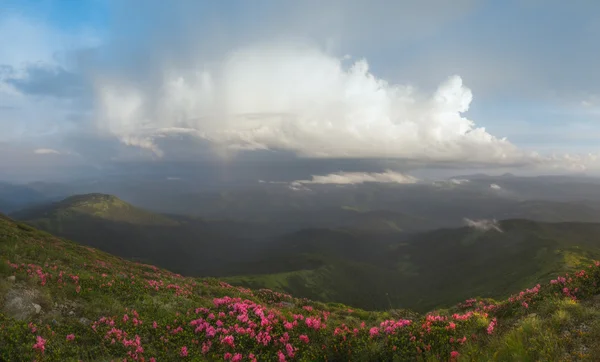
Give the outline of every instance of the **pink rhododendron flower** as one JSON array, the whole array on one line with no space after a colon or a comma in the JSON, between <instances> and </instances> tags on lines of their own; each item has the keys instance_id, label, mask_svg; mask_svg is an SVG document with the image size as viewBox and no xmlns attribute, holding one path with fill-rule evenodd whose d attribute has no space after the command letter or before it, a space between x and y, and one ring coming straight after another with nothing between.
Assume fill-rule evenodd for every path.
<instances>
[{"instance_id":1,"label":"pink rhododendron flower","mask_svg":"<svg viewBox=\"0 0 600 362\"><path fill-rule=\"evenodd\" d=\"M41 352L44 353L45 349L45 345L46 341L43 337L39 336L36 337L36 342L33 346L32 348Z\"/></svg>"},{"instance_id":2,"label":"pink rhododendron flower","mask_svg":"<svg viewBox=\"0 0 600 362\"><path fill-rule=\"evenodd\" d=\"M70 334L66 336L66 340L69 341L73 341L75 339L75 335L74 334Z\"/></svg>"},{"instance_id":3,"label":"pink rhododendron flower","mask_svg":"<svg viewBox=\"0 0 600 362\"><path fill-rule=\"evenodd\" d=\"M221 339L221 343L224 345L228 345L233 348L235 347L234 341L234 337L231 335L227 335L229 336L226 336Z\"/></svg>"},{"instance_id":4,"label":"pink rhododendron flower","mask_svg":"<svg viewBox=\"0 0 600 362\"><path fill-rule=\"evenodd\" d=\"M184 347L181 347L180 354L181 357L187 357L188 355L188 350L186 346L182 346Z\"/></svg>"},{"instance_id":5,"label":"pink rhododendron flower","mask_svg":"<svg viewBox=\"0 0 600 362\"><path fill-rule=\"evenodd\" d=\"M312 328L316 330L319 330L322 326L322 324L320 318L316 317L309 317L305 319L305 321L306 325L310 328Z\"/></svg>"},{"instance_id":6,"label":"pink rhododendron flower","mask_svg":"<svg viewBox=\"0 0 600 362\"><path fill-rule=\"evenodd\" d=\"M309 337L306 335L300 335L299 338L301 341L307 344L309 343Z\"/></svg>"},{"instance_id":7,"label":"pink rhododendron flower","mask_svg":"<svg viewBox=\"0 0 600 362\"><path fill-rule=\"evenodd\" d=\"M487 328L487 332L488 334L492 334L496 325L496 318L494 318L490 323Z\"/></svg>"},{"instance_id":8,"label":"pink rhododendron flower","mask_svg":"<svg viewBox=\"0 0 600 362\"><path fill-rule=\"evenodd\" d=\"M372 337L372 338L378 335L379 333L379 329L376 327L372 327L369 331L370 337Z\"/></svg>"},{"instance_id":9,"label":"pink rhododendron flower","mask_svg":"<svg viewBox=\"0 0 600 362\"><path fill-rule=\"evenodd\" d=\"M295 353L294 352L295 350L293 346L289 343L285 345L286 350L288 357L293 358Z\"/></svg>"},{"instance_id":10,"label":"pink rhododendron flower","mask_svg":"<svg viewBox=\"0 0 600 362\"><path fill-rule=\"evenodd\" d=\"M284 354L280 349L278 352L278 358L279 362L285 362L286 360L286 358Z\"/></svg>"}]
</instances>

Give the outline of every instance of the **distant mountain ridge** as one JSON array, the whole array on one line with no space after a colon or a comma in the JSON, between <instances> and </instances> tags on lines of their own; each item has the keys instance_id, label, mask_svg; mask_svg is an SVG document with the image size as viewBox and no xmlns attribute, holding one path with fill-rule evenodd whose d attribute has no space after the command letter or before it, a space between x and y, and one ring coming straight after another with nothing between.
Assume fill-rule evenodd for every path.
<instances>
[{"instance_id":1,"label":"distant mountain ridge","mask_svg":"<svg viewBox=\"0 0 600 362\"><path fill-rule=\"evenodd\" d=\"M466 297L468 293L486 297L503 297L524 286L543 281L558 273L571 271L579 266L600 258L600 223L545 223L526 220L503 220L498 225L502 232L481 230L470 227L440 229L394 240L394 238L375 240L372 234L356 234L342 235L341 231L321 230L305 231L280 239L268 247L263 259L248 267L245 275L225 278L231 283L256 288L267 287L317 300L339 301L372 309L380 309L390 305L422 311L443 305L450 305ZM252 275L253 268L261 273Z\"/></svg>"}]
</instances>

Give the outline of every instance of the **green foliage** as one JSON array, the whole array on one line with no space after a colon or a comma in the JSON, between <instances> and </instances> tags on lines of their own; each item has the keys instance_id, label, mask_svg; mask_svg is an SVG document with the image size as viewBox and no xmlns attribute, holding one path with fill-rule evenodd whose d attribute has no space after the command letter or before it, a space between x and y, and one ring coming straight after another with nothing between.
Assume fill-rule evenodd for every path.
<instances>
[{"instance_id":1,"label":"green foliage","mask_svg":"<svg viewBox=\"0 0 600 362\"><path fill-rule=\"evenodd\" d=\"M524 291L499 302L488 299L470 299L458 305L424 315L405 310L369 311L353 308L341 303L323 303L297 298L272 290L252 290L232 286L220 280L186 278L149 265L132 262L40 232L0 217L0 301L11 293L32 294L32 302L42 305L41 314L31 313L25 321L15 320L2 305L0 316L0 360L15 361L25 360L54 361L147 360L151 357L161 360L222 360L227 353L242 353L246 361L251 352L261 361L277 360L281 351L287 360L312 361L328 360L387 361L488 360L508 361L593 359L600 351L600 303L596 297L600 292L600 264ZM286 352L285 343L260 343L244 331L239 333L230 330L211 339L206 329L195 330L198 320L209 321L214 327L216 318L227 328L243 324L243 316L255 319L255 331L265 331L257 314L239 312L246 308L259 308L269 320L270 334L274 339L289 338L291 353ZM235 335L235 348L222 341L226 332ZM203 354L201 345L209 341L214 344ZM289 328L284 323L300 322Z\"/></svg>"}]
</instances>

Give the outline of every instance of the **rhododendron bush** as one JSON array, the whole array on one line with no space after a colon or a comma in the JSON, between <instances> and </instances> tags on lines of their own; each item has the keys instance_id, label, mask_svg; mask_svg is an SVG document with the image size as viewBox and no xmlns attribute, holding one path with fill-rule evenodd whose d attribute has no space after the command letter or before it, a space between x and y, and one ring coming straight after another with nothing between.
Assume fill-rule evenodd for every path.
<instances>
[{"instance_id":1,"label":"rhododendron bush","mask_svg":"<svg viewBox=\"0 0 600 362\"><path fill-rule=\"evenodd\" d=\"M481 346L509 326L504 320L529 313L546 297L563 298L576 301L599 293L600 266L597 262L586 269L522 291L501 302L478 298L470 299L448 310L409 317L400 317L393 312L367 312L337 304L323 304L264 289L255 291L230 285L219 280L187 278L147 265L125 261L98 251L38 233L5 226L0 256L2 277L15 276L15 282L3 284L5 289L34 291L45 298L41 313L31 315L25 320L19 320L6 314L0 314L0 360L56 361L83 360L155 361L186 360L268 361L407 360L459 360L464 357L468 346Z\"/></svg>"}]
</instances>

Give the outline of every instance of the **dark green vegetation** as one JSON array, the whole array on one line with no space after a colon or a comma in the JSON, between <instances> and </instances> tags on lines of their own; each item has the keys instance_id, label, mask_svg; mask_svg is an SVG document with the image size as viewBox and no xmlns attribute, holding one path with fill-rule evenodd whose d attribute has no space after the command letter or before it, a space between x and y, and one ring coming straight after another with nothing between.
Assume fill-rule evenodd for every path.
<instances>
[{"instance_id":1,"label":"dark green vegetation","mask_svg":"<svg viewBox=\"0 0 600 362\"><path fill-rule=\"evenodd\" d=\"M502 233L494 230L484 231L471 228L443 229L416 235L401 241L371 239L367 242L364 238L341 231L305 231L279 241L270 248L262 265L263 269L272 268L271 273L259 275L227 278L230 283L255 287L268 287L317 300L338 301L371 309L395 307L409 308L424 311L440 306L451 305L470 296L502 298L515 291L548 279L555 274L571 271L600 257L600 224L574 223L542 223L524 220L508 220L499 223Z\"/></svg>"},{"instance_id":2,"label":"dark green vegetation","mask_svg":"<svg viewBox=\"0 0 600 362\"><path fill-rule=\"evenodd\" d=\"M415 234L400 232L403 220L412 220L407 224L422 225L422 219L395 212L365 212L344 208L339 210L350 222L336 229L314 228L291 232L284 226L279 229L264 223L163 216L138 209L112 196L91 194L70 198L50 206L26 210L14 215L37 227L117 255L158 265L187 275L224 277L232 284L257 288L268 288L315 300L344 303L368 309L407 308L424 311L441 306L448 306L472 296L503 298L515 291L548 279L556 274L570 271L600 257L600 224L584 223L543 223L524 220L509 220L499 223L502 233L495 230L484 231L467 227L437 230ZM543 210L549 203L523 202L523 210ZM334 224L338 219L332 211L324 223Z\"/></svg>"},{"instance_id":3,"label":"dark green vegetation","mask_svg":"<svg viewBox=\"0 0 600 362\"><path fill-rule=\"evenodd\" d=\"M422 315L402 310L369 312L339 304L323 304L270 291L235 288L217 280L185 278L152 266L131 262L64 240L0 216L0 361L100 361L117 360L140 361L203 360L318 361L356 360L361 361L471 361L595 360L600 353L598 342L600 335L600 262L581 271L523 291L503 301L471 299L451 308Z\"/></svg>"},{"instance_id":4,"label":"dark green vegetation","mask_svg":"<svg viewBox=\"0 0 600 362\"><path fill-rule=\"evenodd\" d=\"M10 215L16 219L25 220L30 224L38 228L123 257L140 261L152 262L175 271L191 275L218 275L254 252L255 244L251 241L262 235L263 229L255 224L219 220L207 221L195 218L179 217L171 217L150 212L137 208L111 195L95 194L72 196L59 202L26 209Z\"/></svg>"}]
</instances>

